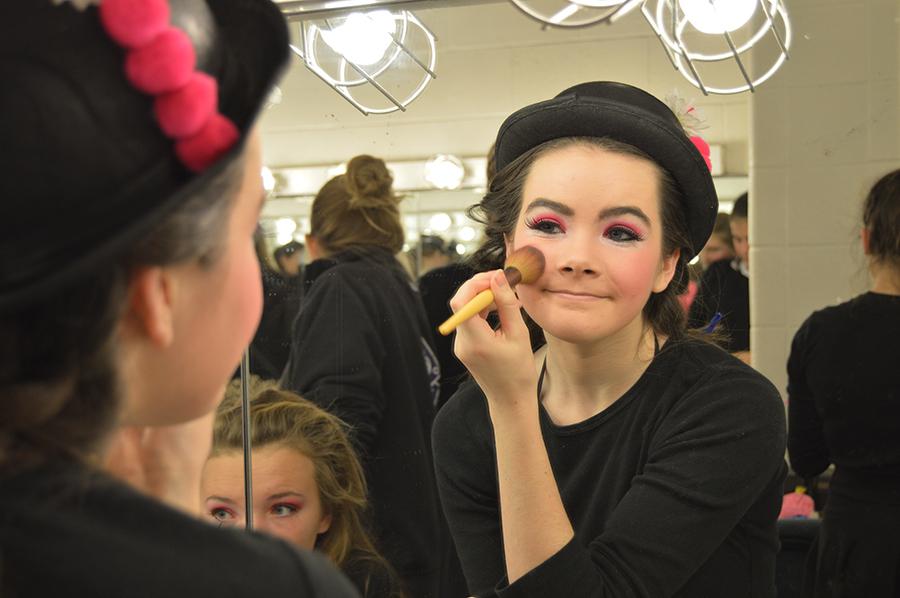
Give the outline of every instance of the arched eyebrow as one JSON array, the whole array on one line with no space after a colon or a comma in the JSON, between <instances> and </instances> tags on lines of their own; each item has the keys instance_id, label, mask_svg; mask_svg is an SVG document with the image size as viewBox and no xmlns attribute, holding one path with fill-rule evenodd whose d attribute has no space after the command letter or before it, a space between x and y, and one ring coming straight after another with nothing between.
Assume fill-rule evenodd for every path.
<instances>
[{"instance_id":1,"label":"arched eyebrow","mask_svg":"<svg viewBox=\"0 0 900 598\"><path fill-rule=\"evenodd\" d=\"M294 497L302 499L305 499L305 495L301 493L291 491L282 492L273 494L268 496L267 499L268 501L277 500L289 497Z\"/></svg>"},{"instance_id":2,"label":"arched eyebrow","mask_svg":"<svg viewBox=\"0 0 900 598\"><path fill-rule=\"evenodd\" d=\"M643 210L635 206L615 206L601 210L598 215L598 219L603 220L625 215L631 215L641 220L648 228L652 226L650 219ZM566 204L553 200L545 198L536 198L527 205L526 212L536 208L544 207L552 210L564 216L570 217L574 215L574 210Z\"/></svg>"},{"instance_id":3,"label":"arched eyebrow","mask_svg":"<svg viewBox=\"0 0 900 598\"><path fill-rule=\"evenodd\" d=\"M208 500L206 501L213 500L233 505L237 503L234 501L228 498L219 496L209 496L205 499Z\"/></svg>"}]
</instances>

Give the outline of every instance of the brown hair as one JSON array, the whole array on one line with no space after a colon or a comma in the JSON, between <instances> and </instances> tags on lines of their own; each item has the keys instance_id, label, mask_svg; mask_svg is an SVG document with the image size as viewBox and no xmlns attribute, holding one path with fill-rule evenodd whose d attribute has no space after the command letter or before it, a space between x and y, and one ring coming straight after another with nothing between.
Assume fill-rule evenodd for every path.
<instances>
[{"instance_id":1,"label":"brown hair","mask_svg":"<svg viewBox=\"0 0 900 598\"><path fill-rule=\"evenodd\" d=\"M203 191L187 199L126 252L117 262L98 268L64 290L11 312L0 313L0 473L21 469L60 457L89 460L115 424L121 401L121 388L117 360L117 328L125 308L130 274L136 267L170 265L194 260L204 269L215 263L220 254L236 192L243 175L244 161L238 158L207 185Z\"/></svg>"},{"instance_id":2,"label":"brown hair","mask_svg":"<svg viewBox=\"0 0 900 598\"><path fill-rule=\"evenodd\" d=\"M315 479L323 509L332 519L329 529L317 538L317 547L338 567L344 569L351 563L355 566L365 560L369 572L368 585L373 570L380 570L393 580L397 579L391 567L374 546L364 522L367 505L367 489L364 473L348 436L348 427L342 420L292 392L278 389L273 381L260 381L254 377L251 382L250 425L252 446L257 447L280 445L293 449L309 458L314 465ZM217 413L211 457L242 449L241 403L237 385L233 383Z\"/></svg>"},{"instance_id":3,"label":"brown hair","mask_svg":"<svg viewBox=\"0 0 900 598\"><path fill-rule=\"evenodd\" d=\"M393 179L383 160L367 155L359 155L350 160L345 174L332 178L318 192L313 202L311 212L311 233L325 250L331 253L362 246L376 246L384 248L395 254L403 250L404 236L398 206L400 199L393 191Z\"/></svg>"},{"instance_id":4,"label":"brown hair","mask_svg":"<svg viewBox=\"0 0 900 598\"><path fill-rule=\"evenodd\" d=\"M863 208L863 224L869 231L869 252L873 259L880 263L894 267L900 267L900 168L885 175L875 183L867 195Z\"/></svg>"},{"instance_id":5,"label":"brown hair","mask_svg":"<svg viewBox=\"0 0 900 598\"><path fill-rule=\"evenodd\" d=\"M672 280L665 290L651 295L643 310L645 318L654 331L676 341L685 336L687 320L677 297L686 291L688 256L694 253L687 226L681 191L670 174L645 153L633 146L607 138L581 137L569 137L551 140L535 147L521 155L496 174L487 193L481 202L469 208L469 217L485 225L485 243L470 257L470 262L476 269L485 270L501 268L505 260L505 238L513 233L521 210L522 194L526 179L535 160L553 150L580 145L645 159L656 167L659 175L660 207L663 234L662 253L666 256L681 248Z\"/></svg>"},{"instance_id":6,"label":"brown hair","mask_svg":"<svg viewBox=\"0 0 900 598\"><path fill-rule=\"evenodd\" d=\"M716 235L725 243L730 247L733 247L730 225L730 215L724 212L718 212L715 221L711 235Z\"/></svg>"}]
</instances>

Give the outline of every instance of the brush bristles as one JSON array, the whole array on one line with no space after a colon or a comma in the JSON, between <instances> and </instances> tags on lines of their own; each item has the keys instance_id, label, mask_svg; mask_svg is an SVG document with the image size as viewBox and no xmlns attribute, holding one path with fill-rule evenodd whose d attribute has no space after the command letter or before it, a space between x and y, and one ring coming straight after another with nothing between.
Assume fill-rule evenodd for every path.
<instances>
[{"instance_id":1,"label":"brush bristles","mask_svg":"<svg viewBox=\"0 0 900 598\"><path fill-rule=\"evenodd\" d=\"M545 259L542 253L534 247L530 246L524 246L511 253L506 261L505 268L508 272L507 276L508 280L510 276L509 269L513 269L517 270L521 277L519 281L514 282L510 281L513 286L519 282L527 284L534 282L541 276L545 267Z\"/></svg>"}]
</instances>

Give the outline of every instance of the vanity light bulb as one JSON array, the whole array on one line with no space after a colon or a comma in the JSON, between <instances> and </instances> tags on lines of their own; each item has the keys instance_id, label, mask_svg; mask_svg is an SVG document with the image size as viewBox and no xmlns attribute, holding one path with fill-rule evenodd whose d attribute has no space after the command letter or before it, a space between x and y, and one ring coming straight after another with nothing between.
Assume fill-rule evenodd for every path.
<instances>
[{"instance_id":1,"label":"vanity light bulb","mask_svg":"<svg viewBox=\"0 0 900 598\"><path fill-rule=\"evenodd\" d=\"M266 192L270 193L274 190L276 185L276 181L275 177L270 168L263 166L261 170L261 175L263 186Z\"/></svg>"},{"instance_id":2,"label":"vanity light bulb","mask_svg":"<svg viewBox=\"0 0 900 598\"><path fill-rule=\"evenodd\" d=\"M426 181L434 187L440 189L451 190L458 189L461 185L465 176L465 168L461 160L455 156L451 155L440 154L426 162L424 177Z\"/></svg>"},{"instance_id":3,"label":"vanity light bulb","mask_svg":"<svg viewBox=\"0 0 900 598\"><path fill-rule=\"evenodd\" d=\"M372 65L380 61L393 41L391 34L395 29L395 20L389 11L382 10L368 13L352 13L339 25L330 30L326 29L321 29L322 38L327 45L353 63L364 66Z\"/></svg>"},{"instance_id":4,"label":"vanity light bulb","mask_svg":"<svg viewBox=\"0 0 900 598\"><path fill-rule=\"evenodd\" d=\"M441 232L447 231L452 226L452 220L448 214L444 213L436 213L429 220L429 224L430 230Z\"/></svg>"},{"instance_id":5,"label":"vanity light bulb","mask_svg":"<svg viewBox=\"0 0 900 598\"><path fill-rule=\"evenodd\" d=\"M735 31L747 23L755 12L758 0L679 0L679 4L687 19L698 31L708 34L722 34Z\"/></svg>"}]
</instances>

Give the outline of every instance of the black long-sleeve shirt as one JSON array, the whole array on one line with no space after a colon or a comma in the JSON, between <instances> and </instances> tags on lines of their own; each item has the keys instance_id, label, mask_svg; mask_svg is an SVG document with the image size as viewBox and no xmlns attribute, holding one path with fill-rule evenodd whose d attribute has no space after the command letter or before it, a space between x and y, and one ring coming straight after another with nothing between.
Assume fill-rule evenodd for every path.
<instances>
[{"instance_id":1,"label":"black long-sleeve shirt","mask_svg":"<svg viewBox=\"0 0 900 598\"><path fill-rule=\"evenodd\" d=\"M359 596L351 584L320 556L299 552L286 542L243 530L223 529L173 510L96 471L71 463L58 464L0 479L0 596L11 598L66 596L116 598L202 597L237 598L260 596L275 598L351 598Z\"/></svg>"},{"instance_id":2,"label":"black long-sleeve shirt","mask_svg":"<svg viewBox=\"0 0 900 598\"><path fill-rule=\"evenodd\" d=\"M431 335L419 297L396 259L388 251L373 247L363 252L346 252L306 265L304 298L293 327L291 354L281 382L284 387L295 391L348 422L367 477L376 538L386 558L390 561L414 598L436 595L441 570L442 521L431 458L430 430L439 389L439 369L431 341Z\"/></svg>"},{"instance_id":3,"label":"black long-sleeve shirt","mask_svg":"<svg viewBox=\"0 0 900 598\"><path fill-rule=\"evenodd\" d=\"M892 487L895 495L900 488L900 355L900 296L866 293L844 303L814 312L804 323L795 335L788 364L789 426L789 453L792 466L801 476L808 477L821 473L833 462L837 467L831 483L831 493L860 498L876 498L879 487Z\"/></svg>"},{"instance_id":4,"label":"black long-sleeve shirt","mask_svg":"<svg viewBox=\"0 0 900 598\"><path fill-rule=\"evenodd\" d=\"M470 591L479 596L541 597L545 596L588 597L774 597L774 560L778 545L776 528L786 467L783 459L786 432L783 405L775 388L761 375L715 346L696 341L668 342L634 386L605 411L575 425L555 426L541 406L541 431L565 509L576 533L574 539L557 553L512 584L506 586L494 439L485 397L475 383L467 382L439 413L433 431L436 468L442 503L459 552Z\"/></svg>"}]
</instances>

